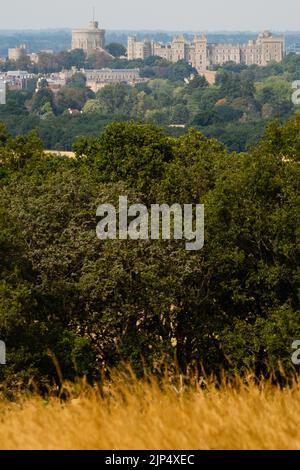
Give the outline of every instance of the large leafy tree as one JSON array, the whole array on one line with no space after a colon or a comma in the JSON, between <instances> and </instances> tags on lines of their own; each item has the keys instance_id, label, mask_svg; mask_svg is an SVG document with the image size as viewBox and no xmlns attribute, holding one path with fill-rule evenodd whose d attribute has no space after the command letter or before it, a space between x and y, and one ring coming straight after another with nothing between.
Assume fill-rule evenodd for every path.
<instances>
[{"instance_id":1,"label":"large leafy tree","mask_svg":"<svg viewBox=\"0 0 300 470\"><path fill-rule=\"evenodd\" d=\"M299 152L294 140L299 133L299 121L297 117L283 126L273 125L259 145L248 154L228 153L220 143L192 130L180 138L170 138L154 126L130 123L113 123L99 138L79 140L76 145L76 158L72 160L44 155L36 135L13 139L1 128L1 228L0 232L2 309L0 315L0 337L7 341L10 367L0 370L5 383L29 382L32 376L41 384L60 381L52 361L59 363L63 377L72 379L79 374L91 375L128 361L141 373L145 366L158 373L177 364L184 373L203 364L208 372L220 373L222 369L241 372L252 366L258 374L280 373L279 360L291 371L291 345L299 332L299 166L296 160ZM206 220L205 245L202 251L191 253L185 250L183 241L98 241L95 231L97 205L105 203L118 204L118 195L127 195L130 203L205 204Z\"/></svg>"}]
</instances>

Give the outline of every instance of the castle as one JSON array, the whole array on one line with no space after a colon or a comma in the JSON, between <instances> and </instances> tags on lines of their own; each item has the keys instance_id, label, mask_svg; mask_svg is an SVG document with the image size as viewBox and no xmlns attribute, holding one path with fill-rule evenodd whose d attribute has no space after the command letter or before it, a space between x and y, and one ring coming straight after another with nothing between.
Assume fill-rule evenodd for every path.
<instances>
[{"instance_id":1,"label":"castle","mask_svg":"<svg viewBox=\"0 0 300 470\"><path fill-rule=\"evenodd\" d=\"M88 55L92 54L95 50L103 50L105 46L105 29L99 29L99 23L93 20L90 23L88 28L76 29L72 31L72 44L71 49L73 50L77 49L81 49Z\"/></svg>"},{"instance_id":2,"label":"castle","mask_svg":"<svg viewBox=\"0 0 300 470\"><path fill-rule=\"evenodd\" d=\"M193 41L187 42L183 36L174 38L171 44L166 45L147 40L139 42L132 36L128 36L128 60L140 59L144 59L151 56L158 56L172 62L183 60L191 64L200 73L207 71L211 66L220 65L230 61L240 64L264 66L273 61L278 62L282 62L284 55L285 43L283 37L274 37L270 32L266 31L259 34L256 41L251 40L246 44L242 45L238 44L210 44L204 35L200 38L196 35Z\"/></svg>"},{"instance_id":3,"label":"castle","mask_svg":"<svg viewBox=\"0 0 300 470\"><path fill-rule=\"evenodd\" d=\"M26 46L27 45L23 44L18 47L8 49L8 59L12 61L16 61L20 60L25 57L26 59Z\"/></svg>"}]
</instances>

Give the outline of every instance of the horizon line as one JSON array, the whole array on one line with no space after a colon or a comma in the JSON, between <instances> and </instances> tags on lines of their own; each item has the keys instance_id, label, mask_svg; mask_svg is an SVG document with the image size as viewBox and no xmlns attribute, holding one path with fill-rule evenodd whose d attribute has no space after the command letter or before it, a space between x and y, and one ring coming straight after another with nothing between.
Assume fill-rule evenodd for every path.
<instances>
[{"instance_id":1,"label":"horizon line","mask_svg":"<svg viewBox=\"0 0 300 470\"><path fill-rule=\"evenodd\" d=\"M208 29L192 29L190 30L184 29L134 29L106 28L106 32L135 32L168 33L181 32L186 33L205 32L211 34L218 33L222 34L233 33L258 33L262 31L261 29L254 30L250 29L237 30L231 29L218 30ZM77 28L65 27L45 27L41 28L0 28L0 32L15 32L38 31L71 31ZM277 32L284 33L300 33L300 29L298 30L286 29L264 29L264 31Z\"/></svg>"}]
</instances>

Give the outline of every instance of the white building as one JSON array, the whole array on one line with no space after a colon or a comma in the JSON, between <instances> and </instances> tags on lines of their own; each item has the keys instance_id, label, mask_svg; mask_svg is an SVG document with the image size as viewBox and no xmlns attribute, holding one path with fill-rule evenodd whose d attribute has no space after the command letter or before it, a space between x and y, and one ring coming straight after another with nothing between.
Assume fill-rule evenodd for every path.
<instances>
[{"instance_id":1,"label":"white building","mask_svg":"<svg viewBox=\"0 0 300 470\"><path fill-rule=\"evenodd\" d=\"M0 79L0 105L5 105L6 103L6 81L1 78Z\"/></svg>"}]
</instances>

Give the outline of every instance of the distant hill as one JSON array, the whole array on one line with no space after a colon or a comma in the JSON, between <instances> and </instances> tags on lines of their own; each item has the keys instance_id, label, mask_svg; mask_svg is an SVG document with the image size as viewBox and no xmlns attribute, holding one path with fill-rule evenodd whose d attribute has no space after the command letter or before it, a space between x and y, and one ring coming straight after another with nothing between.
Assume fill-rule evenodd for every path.
<instances>
[{"instance_id":1,"label":"distant hill","mask_svg":"<svg viewBox=\"0 0 300 470\"><path fill-rule=\"evenodd\" d=\"M71 36L71 30L19 30L17 31L7 30L0 32L0 57L6 57L8 48L18 46L21 44L25 44L30 52L37 52L41 50L53 50L56 52L70 48Z\"/></svg>"}]
</instances>

